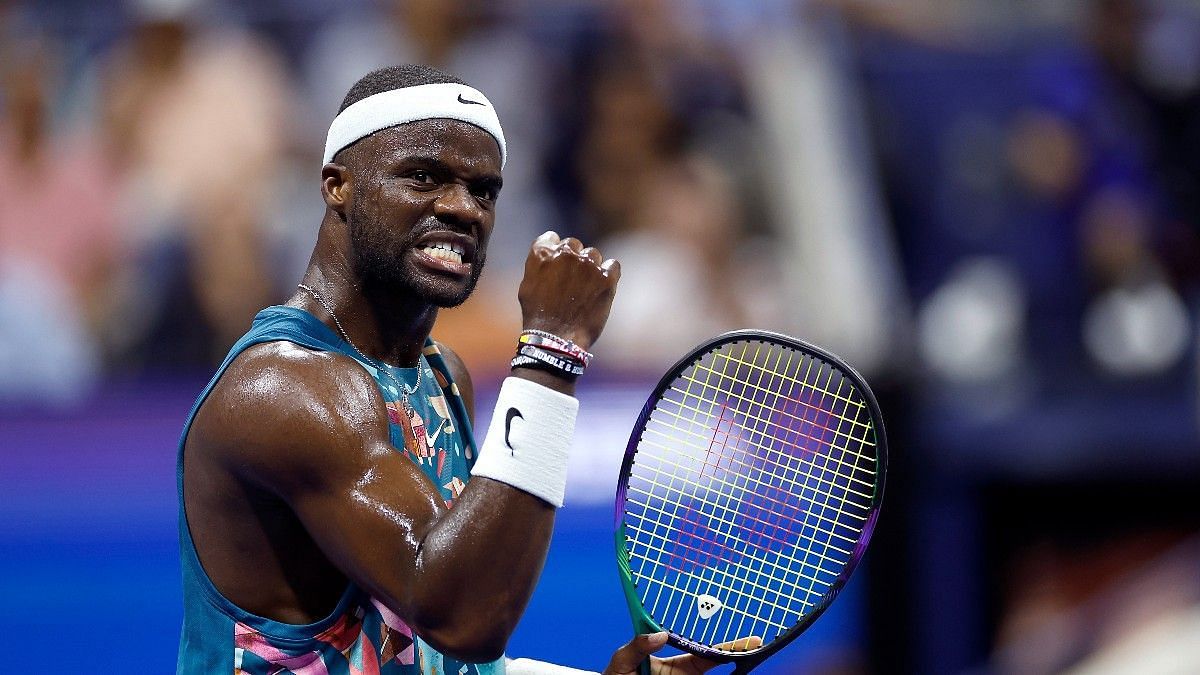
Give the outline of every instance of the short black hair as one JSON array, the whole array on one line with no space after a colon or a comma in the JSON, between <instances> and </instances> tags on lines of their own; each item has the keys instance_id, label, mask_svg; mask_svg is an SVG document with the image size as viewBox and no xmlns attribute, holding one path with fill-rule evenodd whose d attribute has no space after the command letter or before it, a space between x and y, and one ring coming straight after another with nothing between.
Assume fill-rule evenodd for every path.
<instances>
[{"instance_id":1,"label":"short black hair","mask_svg":"<svg viewBox=\"0 0 1200 675\"><path fill-rule=\"evenodd\" d=\"M372 71L360 79L350 88L339 109L339 113L354 103L370 96L392 90L429 84L451 83L456 84L467 84L462 79L429 66L417 64L406 64L397 66L389 66Z\"/></svg>"}]
</instances>

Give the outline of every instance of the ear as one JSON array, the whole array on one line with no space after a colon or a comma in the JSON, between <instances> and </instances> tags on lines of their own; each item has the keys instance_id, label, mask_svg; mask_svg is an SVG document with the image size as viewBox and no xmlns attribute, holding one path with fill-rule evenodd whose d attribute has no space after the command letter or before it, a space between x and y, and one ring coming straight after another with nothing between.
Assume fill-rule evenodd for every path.
<instances>
[{"instance_id":1,"label":"ear","mask_svg":"<svg viewBox=\"0 0 1200 675\"><path fill-rule=\"evenodd\" d=\"M327 207L339 215L343 221L350 206L351 190L351 183L350 174L344 165L330 162L324 165L321 173L322 179L321 190L323 199Z\"/></svg>"}]
</instances>

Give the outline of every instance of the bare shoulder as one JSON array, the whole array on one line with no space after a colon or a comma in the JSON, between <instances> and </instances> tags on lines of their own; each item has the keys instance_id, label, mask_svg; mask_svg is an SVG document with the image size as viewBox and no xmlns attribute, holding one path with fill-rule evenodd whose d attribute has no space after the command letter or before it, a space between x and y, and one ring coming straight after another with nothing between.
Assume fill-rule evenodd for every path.
<instances>
[{"instance_id":1,"label":"bare shoulder","mask_svg":"<svg viewBox=\"0 0 1200 675\"><path fill-rule=\"evenodd\" d=\"M341 354L313 350L283 341L259 344L246 349L230 365L199 410L188 438L187 452L199 452L243 478L282 494L315 475L327 474L334 464L329 461L335 457L354 464L355 457L365 460L371 452L387 449L389 435L383 399L370 376L353 359Z\"/></svg>"},{"instance_id":2,"label":"bare shoulder","mask_svg":"<svg viewBox=\"0 0 1200 675\"><path fill-rule=\"evenodd\" d=\"M472 422L474 422L475 415L473 385L468 369L460 357L449 347L444 343L434 341L440 352L465 404Z\"/></svg>"}]
</instances>

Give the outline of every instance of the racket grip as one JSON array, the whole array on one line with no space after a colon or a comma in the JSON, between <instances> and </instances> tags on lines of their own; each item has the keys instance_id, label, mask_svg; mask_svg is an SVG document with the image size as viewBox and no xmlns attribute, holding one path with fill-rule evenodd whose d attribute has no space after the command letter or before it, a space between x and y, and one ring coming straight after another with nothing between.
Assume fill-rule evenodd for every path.
<instances>
[{"instance_id":1,"label":"racket grip","mask_svg":"<svg viewBox=\"0 0 1200 675\"><path fill-rule=\"evenodd\" d=\"M640 675L651 675L651 657L647 656L639 665L638 671Z\"/></svg>"}]
</instances>

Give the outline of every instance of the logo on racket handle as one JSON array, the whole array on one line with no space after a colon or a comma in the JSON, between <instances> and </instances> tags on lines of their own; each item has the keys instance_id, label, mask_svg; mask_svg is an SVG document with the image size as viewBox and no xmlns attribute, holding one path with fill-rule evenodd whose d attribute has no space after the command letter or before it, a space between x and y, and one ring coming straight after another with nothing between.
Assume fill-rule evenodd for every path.
<instances>
[{"instance_id":1,"label":"logo on racket handle","mask_svg":"<svg viewBox=\"0 0 1200 675\"><path fill-rule=\"evenodd\" d=\"M697 611L700 617L705 620L710 618L723 607L722 603L715 597L707 594L703 594L696 597L697 607Z\"/></svg>"}]
</instances>

